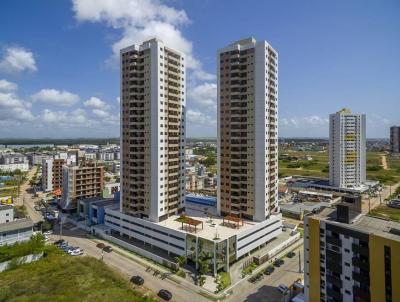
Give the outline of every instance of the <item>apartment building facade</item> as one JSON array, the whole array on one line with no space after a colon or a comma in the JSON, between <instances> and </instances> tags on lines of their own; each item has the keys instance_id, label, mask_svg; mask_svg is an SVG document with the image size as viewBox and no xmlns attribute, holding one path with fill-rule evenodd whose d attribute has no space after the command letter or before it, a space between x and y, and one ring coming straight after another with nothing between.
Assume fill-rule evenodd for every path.
<instances>
[{"instance_id":1,"label":"apartment building facade","mask_svg":"<svg viewBox=\"0 0 400 302\"><path fill-rule=\"evenodd\" d=\"M218 166L219 184L218 188L219 212L223 215L234 215L255 221L262 221L270 217L271 213L279 212L278 200L278 53L265 41L257 41L253 38L248 38L234 43L218 51L218 141Z\"/></svg>"},{"instance_id":2,"label":"apartment building facade","mask_svg":"<svg viewBox=\"0 0 400 302\"><path fill-rule=\"evenodd\" d=\"M329 181L330 185L339 188L356 188L365 183L366 179L366 118L364 114L353 114L350 110L345 108L330 116L329 120L330 124L329 135L329 160L330 158Z\"/></svg>"},{"instance_id":3,"label":"apartment building facade","mask_svg":"<svg viewBox=\"0 0 400 302\"><path fill-rule=\"evenodd\" d=\"M62 166L62 189L61 208L68 210L77 208L77 200L82 200L89 198L101 196L104 188L104 166L95 162L81 162L78 166L66 165Z\"/></svg>"},{"instance_id":4,"label":"apartment building facade","mask_svg":"<svg viewBox=\"0 0 400 302\"><path fill-rule=\"evenodd\" d=\"M400 126L392 126L390 129L390 148L392 153L395 154L400 154Z\"/></svg>"},{"instance_id":5,"label":"apartment building facade","mask_svg":"<svg viewBox=\"0 0 400 302\"><path fill-rule=\"evenodd\" d=\"M51 191L56 190L62 187L63 169L63 165L67 165L67 160L63 159L44 159L42 162L42 182L43 190L47 192Z\"/></svg>"},{"instance_id":6,"label":"apartment building facade","mask_svg":"<svg viewBox=\"0 0 400 302\"><path fill-rule=\"evenodd\" d=\"M134 45L121 50L121 147L121 178L122 182L121 201L121 212L155 222L166 219L169 215L177 213L183 207L185 190L185 168L184 157L185 135L185 105L186 101L185 88L185 55L167 46L160 40L155 38L144 42L140 45Z\"/></svg>"},{"instance_id":7,"label":"apartment building facade","mask_svg":"<svg viewBox=\"0 0 400 302\"><path fill-rule=\"evenodd\" d=\"M388 301L400 301L400 257L400 223L349 212L348 207L339 205L337 209L326 209L317 215L305 217L304 250L305 265L304 269L305 291L306 301L329 301L336 302L369 301L373 302Z\"/></svg>"}]
</instances>

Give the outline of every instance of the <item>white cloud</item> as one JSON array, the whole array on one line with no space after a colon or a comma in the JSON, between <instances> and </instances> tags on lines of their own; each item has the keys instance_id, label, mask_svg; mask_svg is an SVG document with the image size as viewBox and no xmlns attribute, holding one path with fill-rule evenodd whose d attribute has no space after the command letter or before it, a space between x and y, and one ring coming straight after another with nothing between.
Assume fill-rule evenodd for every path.
<instances>
[{"instance_id":1,"label":"white cloud","mask_svg":"<svg viewBox=\"0 0 400 302\"><path fill-rule=\"evenodd\" d=\"M89 126L94 123L87 117L85 110L81 109L77 109L71 112L63 111L53 111L49 109L44 109L39 119L46 124L52 124L53 126L62 128L65 127L80 127Z\"/></svg>"},{"instance_id":2,"label":"white cloud","mask_svg":"<svg viewBox=\"0 0 400 302\"><path fill-rule=\"evenodd\" d=\"M280 120L281 126L288 127L292 127L297 128L311 126L327 126L329 122L328 118L323 118L319 116L315 115L311 115L313 116L300 117L296 117L284 118L286 117L280 118Z\"/></svg>"},{"instance_id":3,"label":"white cloud","mask_svg":"<svg viewBox=\"0 0 400 302\"><path fill-rule=\"evenodd\" d=\"M0 70L11 73L16 73L24 71L36 71L37 69L36 62L32 52L28 50L21 47L10 47L6 49L5 54L3 58L0 62Z\"/></svg>"},{"instance_id":4,"label":"white cloud","mask_svg":"<svg viewBox=\"0 0 400 302\"><path fill-rule=\"evenodd\" d=\"M210 116L200 111L188 109L186 113L187 121L194 124L200 125L204 124L205 125L212 125L216 124L216 120Z\"/></svg>"},{"instance_id":5,"label":"white cloud","mask_svg":"<svg viewBox=\"0 0 400 302\"><path fill-rule=\"evenodd\" d=\"M196 86L188 92L188 98L197 104L201 106L216 109L217 97L217 85L214 83L204 83L197 86Z\"/></svg>"},{"instance_id":6,"label":"white cloud","mask_svg":"<svg viewBox=\"0 0 400 302\"><path fill-rule=\"evenodd\" d=\"M107 103L96 97L92 97L90 98L84 102L84 105L87 107L95 109L102 109L102 110L110 108L109 107L109 105Z\"/></svg>"},{"instance_id":7,"label":"white cloud","mask_svg":"<svg viewBox=\"0 0 400 302\"><path fill-rule=\"evenodd\" d=\"M192 43L184 37L179 27L186 24L191 23L185 11L176 9L163 4L157 0L73 0L73 9L77 20L81 22L103 22L113 29L120 29L122 32L122 37L112 45L113 55L113 61L117 64L119 56L120 49L135 44L141 43L145 40L156 36L163 40L166 44L179 50L187 55L187 67L193 70L193 77L200 80L210 80L216 77L206 72L202 68L202 64L194 57Z\"/></svg>"},{"instance_id":8,"label":"white cloud","mask_svg":"<svg viewBox=\"0 0 400 302\"><path fill-rule=\"evenodd\" d=\"M116 97L116 100L119 104L121 100L120 101L120 97Z\"/></svg>"},{"instance_id":9,"label":"white cloud","mask_svg":"<svg viewBox=\"0 0 400 302\"><path fill-rule=\"evenodd\" d=\"M1 81L0 79L0 91L14 91L18 89L17 83L16 85L15 83L5 80L6 79L2 79Z\"/></svg>"},{"instance_id":10,"label":"white cloud","mask_svg":"<svg viewBox=\"0 0 400 302\"><path fill-rule=\"evenodd\" d=\"M0 93L0 121L19 122L30 121L34 120L34 116L29 109L25 102L18 98L18 96L13 93ZM11 127L11 125L8 126Z\"/></svg>"},{"instance_id":11,"label":"white cloud","mask_svg":"<svg viewBox=\"0 0 400 302\"><path fill-rule=\"evenodd\" d=\"M93 109L92 111L94 115L95 115L100 118L104 118L110 115L109 114L108 112L101 109Z\"/></svg>"},{"instance_id":12,"label":"white cloud","mask_svg":"<svg viewBox=\"0 0 400 302\"><path fill-rule=\"evenodd\" d=\"M31 96L34 101L46 103L61 106L71 106L78 102L80 99L78 95L69 92L64 90L60 91L55 89L42 89L42 90L38 92Z\"/></svg>"}]
</instances>

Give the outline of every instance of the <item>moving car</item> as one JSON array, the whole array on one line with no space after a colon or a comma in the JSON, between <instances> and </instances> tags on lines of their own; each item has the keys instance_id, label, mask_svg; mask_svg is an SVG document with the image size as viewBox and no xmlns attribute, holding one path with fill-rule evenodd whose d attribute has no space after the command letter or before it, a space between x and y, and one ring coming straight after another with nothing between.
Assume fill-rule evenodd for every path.
<instances>
[{"instance_id":1,"label":"moving car","mask_svg":"<svg viewBox=\"0 0 400 302\"><path fill-rule=\"evenodd\" d=\"M167 291L169 290L161 289L158 294L159 297L167 301L171 300L172 299L172 295L171 292Z\"/></svg>"},{"instance_id":2,"label":"moving car","mask_svg":"<svg viewBox=\"0 0 400 302\"><path fill-rule=\"evenodd\" d=\"M144 279L140 276L134 276L131 278L131 282L137 285L143 285L144 283Z\"/></svg>"}]
</instances>

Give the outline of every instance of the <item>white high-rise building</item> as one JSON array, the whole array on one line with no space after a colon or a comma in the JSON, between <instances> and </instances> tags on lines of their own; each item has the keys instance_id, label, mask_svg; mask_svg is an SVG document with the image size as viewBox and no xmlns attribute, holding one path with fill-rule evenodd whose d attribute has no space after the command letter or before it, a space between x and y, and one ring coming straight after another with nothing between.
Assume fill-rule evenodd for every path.
<instances>
[{"instance_id":1,"label":"white high-rise building","mask_svg":"<svg viewBox=\"0 0 400 302\"><path fill-rule=\"evenodd\" d=\"M352 114L349 109L343 109L338 112L330 115L329 151L330 165L330 185L335 187L344 188L356 188L365 183L366 179L366 118L364 114Z\"/></svg>"},{"instance_id":2,"label":"white high-rise building","mask_svg":"<svg viewBox=\"0 0 400 302\"><path fill-rule=\"evenodd\" d=\"M43 191L47 192L53 190L53 159L43 159L42 162L42 183Z\"/></svg>"},{"instance_id":3,"label":"white high-rise building","mask_svg":"<svg viewBox=\"0 0 400 302\"><path fill-rule=\"evenodd\" d=\"M179 213L184 205L185 183L185 164L184 160L185 134L185 77L185 55L167 46L160 39L151 39L139 45L134 45L121 50L121 156L122 170L121 211L126 214L156 222L167 219L171 215Z\"/></svg>"},{"instance_id":4,"label":"white high-rise building","mask_svg":"<svg viewBox=\"0 0 400 302\"><path fill-rule=\"evenodd\" d=\"M223 215L232 215L255 221L263 221L269 218L271 214L279 212L278 201L278 53L265 41L257 41L253 38L247 38L233 43L218 51L218 166L219 184L218 188L219 212Z\"/></svg>"}]
</instances>

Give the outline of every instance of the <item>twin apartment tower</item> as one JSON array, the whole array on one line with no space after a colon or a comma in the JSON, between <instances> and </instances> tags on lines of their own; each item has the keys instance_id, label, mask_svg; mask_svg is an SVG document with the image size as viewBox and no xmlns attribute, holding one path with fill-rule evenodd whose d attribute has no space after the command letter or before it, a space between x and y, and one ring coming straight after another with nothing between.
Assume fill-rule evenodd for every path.
<instances>
[{"instance_id":1,"label":"twin apartment tower","mask_svg":"<svg viewBox=\"0 0 400 302\"><path fill-rule=\"evenodd\" d=\"M184 54L167 46L163 41L156 38L143 42L140 46L134 45L121 50L121 151L122 165L121 212L155 222L163 221L171 215L180 213L184 210L185 188L185 152L186 116L186 60ZM273 213L279 212L278 197L278 53L265 41L256 41L253 37L232 43L218 51L218 141L218 213L223 216L232 215L255 221L264 221Z\"/></svg>"}]
</instances>

